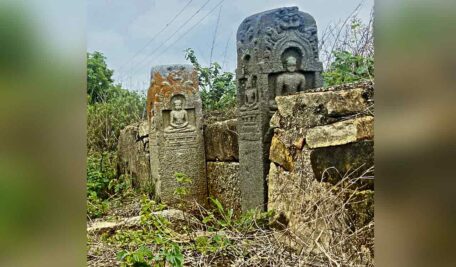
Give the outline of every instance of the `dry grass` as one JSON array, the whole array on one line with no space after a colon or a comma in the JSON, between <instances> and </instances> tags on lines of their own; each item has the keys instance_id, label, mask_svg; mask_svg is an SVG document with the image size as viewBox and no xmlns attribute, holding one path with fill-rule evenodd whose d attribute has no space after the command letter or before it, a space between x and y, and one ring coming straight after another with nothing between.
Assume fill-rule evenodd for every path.
<instances>
[{"instance_id":1,"label":"dry grass","mask_svg":"<svg viewBox=\"0 0 456 267\"><path fill-rule=\"evenodd\" d=\"M297 227L282 227L280 220L273 221L271 224L257 223L256 219L251 222L252 227L247 231L238 229L234 227L227 227L223 229L209 230L205 224L188 224L188 229L184 231L176 230L173 241L179 244L182 249L185 266L373 266L373 237L374 223L372 218L367 218L363 221L358 211L366 208L370 204L365 202L362 188L356 186L360 180L373 178L367 175L373 170L369 169L363 176L354 179L350 178L350 174L344 174L342 180L335 185L323 182L312 181L313 186L308 186L306 190L316 190L310 199L299 204L302 223ZM116 259L116 254L123 249L135 250L137 245L117 243L107 240L120 231L125 230L121 228L109 232L88 234L88 266L116 266L120 264ZM217 251L203 253L195 248L197 237L220 235L229 241L227 246ZM158 251L161 247L151 242L142 244L148 246L153 251ZM210 212L199 206L199 212L195 216L201 218ZM137 207L133 205L136 212L121 211L122 214L139 215Z\"/></svg>"}]
</instances>

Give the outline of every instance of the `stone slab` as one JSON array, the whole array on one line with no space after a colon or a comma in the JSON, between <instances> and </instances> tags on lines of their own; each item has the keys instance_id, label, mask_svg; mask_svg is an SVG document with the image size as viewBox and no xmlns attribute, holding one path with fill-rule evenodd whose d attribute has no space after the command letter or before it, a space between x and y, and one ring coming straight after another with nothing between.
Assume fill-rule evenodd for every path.
<instances>
[{"instance_id":1,"label":"stone slab","mask_svg":"<svg viewBox=\"0 0 456 267\"><path fill-rule=\"evenodd\" d=\"M208 162L207 165L208 190L210 196L214 197L220 201L225 209L233 209L236 214L240 214L241 210L241 201L240 203L241 195L240 190L239 163L235 162Z\"/></svg>"},{"instance_id":2,"label":"stone slab","mask_svg":"<svg viewBox=\"0 0 456 267\"><path fill-rule=\"evenodd\" d=\"M338 122L328 125L314 127L307 130L306 139L307 145L311 148L334 146L346 144L366 139L372 139L373 137L374 118L371 116L364 116L366 117L361 117Z\"/></svg>"},{"instance_id":3,"label":"stone slab","mask_svg":"<svg viewBox=\"0 0 456 267\"><path fill-rule=\"evenodd\" d=\"M238 135L237 128L237 119L231 119L233 120L228 120L214 123L207 125L204 131L205 141L206 161L238 161L239 159Z\"/></svg>"}]
</instances>

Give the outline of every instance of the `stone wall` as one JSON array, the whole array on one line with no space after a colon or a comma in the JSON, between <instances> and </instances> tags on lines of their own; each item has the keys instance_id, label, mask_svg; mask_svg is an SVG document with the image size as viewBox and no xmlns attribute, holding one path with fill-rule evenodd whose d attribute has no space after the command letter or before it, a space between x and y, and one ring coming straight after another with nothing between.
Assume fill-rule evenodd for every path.
<instances>
[{"instance_id":1,"label":"stone wall","mask_svg":"<svg viewBox=\"0 0 456 267\"><path fill-rule=\"evenodd\" d=\"M237 215L241 209L241 198L239 172L239 151L238 142L237 119L231 119L206 125L204 132L206 151L208 188L209 196L213 197L219 200L226 209L233 209Z\"/></svg>"},{"instance_id":2,"label":"stone wall","mask_svg":"<svg viewBox=\"0 0 456 267\"><path fill-rule=\"evenodd\" d=\"M361 229L368 229L368 235L373 235L373 228L365 228L373 219L373 120L373 83L360 83L333 88L319 89L288 96L277 97L278 110L271 119L271 126L274 130L269 157L271 161L268 177L268 210L275 210L276 222L281 227L288 227L291 235L282 237L291 247L313 250L319 246L306 246L302 240L318 240L319 244L327 251L336 246L335 237L339 234L345 234L350 237L349 232Z\"/></svg>"},{"instance_id":3,"label":"stone wall","mask_svg":"<svg viewBox=\"0 0 456 267\"><path fill-rule=\"evenodd\" d=\"M128 126L120 132L118 147L118 165L119 173L131 176L133 187L143 191L148 191L152 185L150 181L150 167L148 131L148 126L147 121L136 123Z\"/></svg>"},{"instance_id":4,"label":"stone wall","mask_svg":"<svg viewBox=\"0 0 456 267\"><path fill-rule=\"evenodd\" d=\"M231 208L236 211L240 211L240 206L239 177L238 178L239 166L238 160L239 158L238 145L237 122L236 118L218 122L214 122L204 126L204 133L206 157L208 187L209 195L219 199L222 204L227 208ZM142 191L149 191L151 185L152 187L150 172L148 141L149 136L147 122L131 124L121 131L118 148L119 162L119 170L121 174L129 174L132 178L134 187Z\"/></svg>"}]
</instances>

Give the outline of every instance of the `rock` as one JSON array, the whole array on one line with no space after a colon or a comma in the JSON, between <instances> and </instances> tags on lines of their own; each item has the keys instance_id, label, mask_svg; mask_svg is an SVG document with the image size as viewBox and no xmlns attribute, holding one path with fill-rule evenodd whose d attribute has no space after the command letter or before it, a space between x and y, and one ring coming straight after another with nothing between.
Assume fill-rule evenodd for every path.
<instances>
[{"instance_id":1,"label":"rock","mask_svg":"<svg viewBox=\"0 0 456 267\"><path fill-rule=\"evenodd\" d=\"M112 231L121 228L130 228L139 227L141 224L141 216L135 216L133 217L120 219L115 221L97 221L91 224L87 229L87 233L95 232ZM159 216L163 217L172 223L172 228L181 227L178 225L191 225L196 226L201 224L199 220L192 215L183 211L175 209L168 209L151 213L152 216Z\"/></svg>"},{"instance_id":2,"label":"rock","mask_svg":"<svg viewBox=\"0 0 456 267\"><path fill-rule=\"evenodd\" d=\"M306 143L311 148L326 147L346 144L366 139L372 139L374 134L373 129L374 118L371 116L362 117L338 122L329 125L319 126L308 129L306 136Z\"/></svg>"},{"instance_id":3,"label":"rock","mask_svg":"<svg viewBox=\"0 0 456 267\"><path fill-rule=\"evenodd\" d=\"M131 176L133 187L143 191L147 192L152 185L150 175L150 164L148 142L148 135L144 133L142 129L146 128L147 122L143 122L130 125L120 131L118 146L118 168L120 174L126 174Z\"/></svg>"},{"instance_id":4,"label":"rock","mask_svg":"<svg viewBox=\"0 0 456 267\"><path fill-rule=\"evenodd\" d=\"M293 159L289 151L285 145L276 135L272 139L270 150L269 159L274 162L280 165L285 169L290 172L294 168Z\"/></svg>"},{"instance_id":5,"label":"rock","mask_svg":"<svg viewBox=\"0 0 456 267\"><path fill-rule=\"evenodd\" d=\"M342 119L341 116L356 114L366 111L368 107L367 101L364 97L368 89L359 88L354 89L306 93L304 92L293 95L276 97L279 118L275 118L275 125L279 121L281 127L292 127L309 128L335 122Z\"/></svg>"},{"instance_id":6,"label":"rock","mask_svg":"<svg viewBox=\"0 0 456 267\"><path fill-rule=\"evenodd\" d=\"M204 132L205 141L206 161L238 161L239 159L238 137L237 128L237 119L231 119L233 120L228 120L214 123L207 125Z\"/></svg>"},{"instance_id":7,"label":"rock","mask_svg":"<svg viewBox=\"0 0 456 267\"><path fill-rule=\"evenodd\" d=\"M235 214L239 214L241 210L240 195L239 178L239 163L235 162L207 162L207 172L208 186L209 196L213 196L220 201L225 209L233 209L235 212Z\"/></svg>"},{"instance_id":8,"label":"rock","mask_svg":"<svg viewBox=\"0 0 456 267\"><path fill-rule=\"evenodd\" d=\"M357 178L361 176L373 176L373 171L367 171L374 166L374 141L363 141L339 146L318 148L312 150L310 157L312 168L317 180L321 180L335 184L340 181L343 177L348 176L351 178ZM373 189L374 180L366 178L357 182L356 184L365 188Z\"/></svg>"},{"instance_id":9,"label":"rock","mask_svg":"<svg viewBox=\"0 0 456 267\"><path fill-rule=\"evenodd\" d=\"M149 123L146 121L144 121L139 124L138 135L138 136L140 139L148 137L149 133Z\"/></svg>"},{"instance_id":10,"label":"rock","mask_svg":"<svg viewBox=\"0 0 456 267\"><path fill-rule=\"evenodd\" d=\"M339 91L337 92L327 92L329 95L329 101L324 105L327 111L329 116L340 116L345 115L352 114L364 111L367 107L367 103L364 97L365 91L363 88L355 88L355 89Z\"/></svg>"}]
</instances>

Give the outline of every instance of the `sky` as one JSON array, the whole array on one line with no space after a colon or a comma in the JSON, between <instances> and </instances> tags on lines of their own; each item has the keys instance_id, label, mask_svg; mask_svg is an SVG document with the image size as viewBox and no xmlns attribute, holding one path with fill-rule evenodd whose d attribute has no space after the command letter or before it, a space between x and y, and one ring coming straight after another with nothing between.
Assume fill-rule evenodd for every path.
<instances>
[{"instance_id":1,"label":"sky","mask_svg":"<svg viewBox=\"0 0 456 267\"><path fill-rule=\"evenodd\" d=\"M87 4L87 52L100 51L106 56L108 67L114 70L114 79L128 89L144 91L148 88L149 83L150 69L155 65L188 63L184 56L184 49L193 48L197 57L202 65L209 65L212 49L212 62L217 62L227 71L234 71L236 67L236 32L238 27L245 18L256 13L276 8L290 6L298 6L299 10L309 13L316 19L319 35L329 24L343 21L362 3L357 16L362 20L368 22L375 0L238 0L89 0Z\"/></svg>"}]
</instances>

